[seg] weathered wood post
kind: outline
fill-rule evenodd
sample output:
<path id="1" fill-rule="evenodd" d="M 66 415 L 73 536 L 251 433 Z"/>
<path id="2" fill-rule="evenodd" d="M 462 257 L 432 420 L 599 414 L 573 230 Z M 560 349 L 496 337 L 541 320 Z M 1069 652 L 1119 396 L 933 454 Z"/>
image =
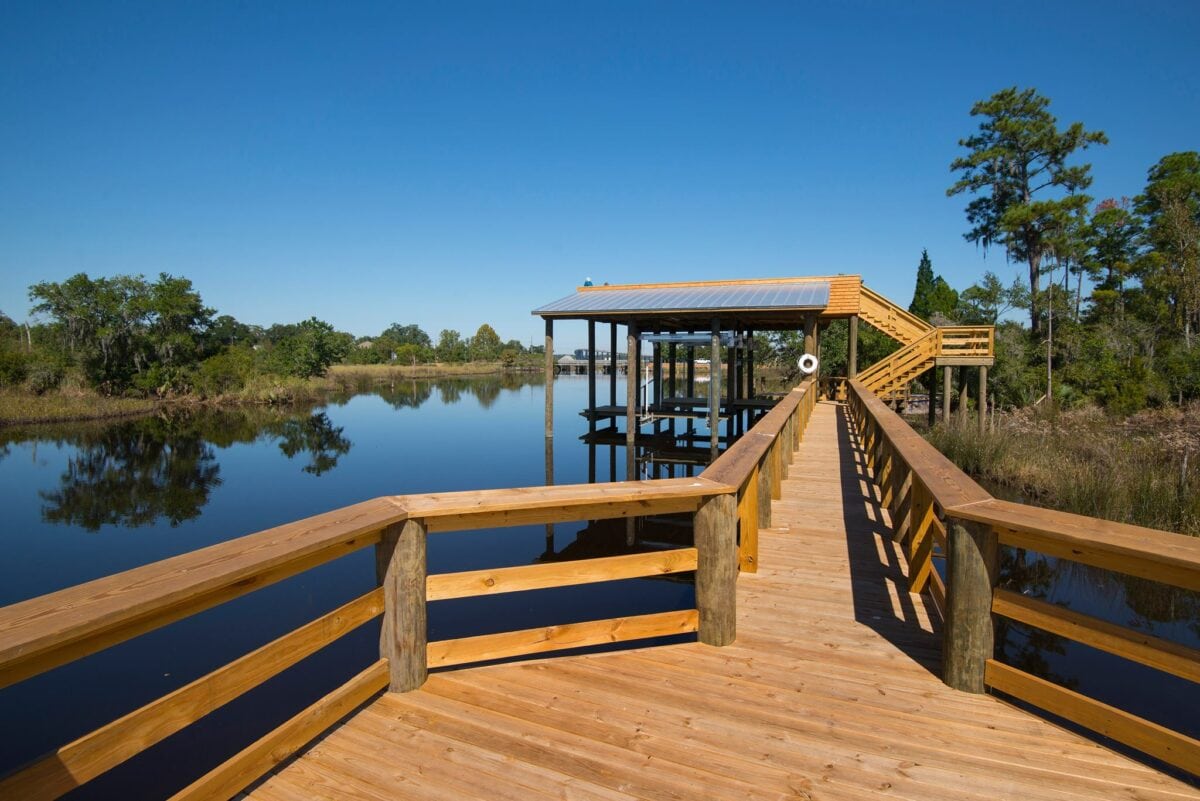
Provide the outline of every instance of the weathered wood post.
<path id="1" fill-rule="evenodd" d="M 994 630 L 991 610 L 994 588 L 998 578 L 998 539 L 995 530 L 988 525 L 951 518 L 948 522 L 947 595 L 947 608 L 943 642 L 943 679 L 947 685 L 966 692 L 983 693 L 985 689 L 984 676 L 986 662 L 994 654 Z"/>
<path id="2" fill-rule="evenodd" d="M 928 427 L 932 428 L 936 421 L 936 413 L 935 409 L 937 398 L 937 370 L 936 365 L 930 370 L 929 383 L 927 418 Z"/>
<path id="3" fill-rule="evenodd" d="M 738 555 L 736 538 L 737 504 L 735 495 L 724 494 L 708 498 L 697 511 L 694 520 L 694 539 L 698 554 L 696 577 L 696 601 L 699 614 L 699 641 L 710 645 L 723 646 L 733 643 L 736 635 L 736 582 L 738 571 Z"/>
<path id="4" fill-rule="evenodd" d="M 588 374 L 588 411 L 589 433 L 595 434 L 596 429 L 597 384 L 596 335 L 596 325 L 594 320 L 587 320 L 588 354 L 587 364 Z"/>
<path id="5" fill-rule="evenodd" d="M 959 397 L 959 420 L 960 424 L 966 423 L 968 411 L 968 392 L 967 367 L 958 367 L 960 388 Z"/>
<path id="6" fill-rule="evenodd" d="M 944 423 L 949 424 L 951 417 L 952 393 L 952 368 L 948 366 L 942 368 L 943 370 L 943 377 L 942 418 Z"/>
<path id="7" fill-rule="evenodd" d="M 393 692 L 409 692 L 424 685 L 427 675 L 427 634 L 426 589 L 427 570 L 426 529 L 422 521 L 409 520 L 384 529 L 377 551 L 377 570 L 382 581 L 385 605 L 380 640 L 380 656 L 388 660 L 390 673 L 389 690 Z"/>
<path id="8" fill-rule="evenodd" d="M 770 528 L 772 521 L 771 498 L 772 476 L 773 464 L 769 448 L 756 471 L 757 483 L 758 522 L 760 529 Z"/>
<path id="9" fill-rule="evenodd" d="M 978 405 L 978 430 L 980 434 L 985 433 L 987 421 L 987 383 L 988 369 L 986 365 L 979 366 Z"/>

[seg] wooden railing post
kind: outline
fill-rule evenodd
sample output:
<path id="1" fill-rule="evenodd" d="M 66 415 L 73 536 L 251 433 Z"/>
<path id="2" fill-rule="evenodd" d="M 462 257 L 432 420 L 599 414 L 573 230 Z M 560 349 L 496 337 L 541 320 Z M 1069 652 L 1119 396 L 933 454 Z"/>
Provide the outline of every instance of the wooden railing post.
<path id="1" fill-rule="evenodd" d="M 737 505 L 734 495 L 725 494 L 711 497 L 696 511 L 694 522 L 694 539 L 698 554 L 696 574 L 696 601 L 699 614 L 699 641 L 710 645 L 723 646 L 731 644 L 736 637 L 736 583 L 738 571 L 738 559 L 736 539 Z"/>
<path id="2" fill-rule="evenodd" d="M 385 528 L 377 554 L 377 565 L 381 569 L 385 603 L 380 642 L 380 656 L 389 661 L 389 689 L 393 692 L 407 692 L 423 686 L 427 676 L 427 630 L 426 591 L 427 573 L 426 528 L 421 520 L 410 520 Z"/>
<path id="3" fill-rule="evenodd" d="M 772 477 L 771 479 L 772 461 L 769 449 L 755 472 L 757 487 L 758 517 L 759 529 L 770 528 L 772 523 L 771 498 Z"/>
<path id="4" fill-rule="evenodd" d="M 994 632 L 991 608 L 994 588 L 998 577 L 998 537 L 993 527 L 975 522 L 949 519 L 947 566 L 947 605 L 943 649 L 943 679 L 947 685 L 966 692 L 983 693 L 985 689 L 985 665 L 994 653 Z"/>
<path id="5" fill-rule="evenodd" d="M 758 467 L 750 472 L 750 475 L 741 489 L 738 500 L 739 550 L 739 569 L 743 572 L 758 572 Z"/>
<path id="6" fill-rule="evenodd" d="M 790 421 L 786 421 L 781 428 L 776 439 L 776 446 L 779 456 L 780 478 L 782 480 L 788 478 L 791 459 L 791 448 Z"/>

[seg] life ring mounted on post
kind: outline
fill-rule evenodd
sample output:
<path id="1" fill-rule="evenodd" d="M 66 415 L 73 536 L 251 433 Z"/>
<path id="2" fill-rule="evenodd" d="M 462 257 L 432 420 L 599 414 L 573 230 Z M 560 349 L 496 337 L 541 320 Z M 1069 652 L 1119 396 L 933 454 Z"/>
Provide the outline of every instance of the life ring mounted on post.
<path id="1" fill-rule="evenodd" d="M 798 361 L 798 368 L 803 375 L 812 375 L 817 372 L 819 363 L 817 358 L 811 354 L 803 354 Z"/>

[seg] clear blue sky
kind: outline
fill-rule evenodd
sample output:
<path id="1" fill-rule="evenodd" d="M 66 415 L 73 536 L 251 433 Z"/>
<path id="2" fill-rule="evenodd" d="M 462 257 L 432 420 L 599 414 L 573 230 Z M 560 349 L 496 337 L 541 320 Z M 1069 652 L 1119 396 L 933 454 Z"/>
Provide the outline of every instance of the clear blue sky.
<path id="1" fill-rule="evenodd" d="M 1200 2 L 1009 2 L 993 5 L 886 1 L 829 4 L 581 3 L 394 4 L 390 3 L 3 3 L 0 15 L 0 310 L 23 320 L 29 284 L 75 274 L 170 273 L 190 277 L 211 307 L 261 325 L 318 316 L 357 334 L 374 334 L 393 321 L 471 332 L 486 320 L 506 339 L 541 337 L 530 309 L 568 293 L 588 275 L 598 283 L 858 272 L 875 288 L 907 304 L 920 251 L 927 246 L 936 270 L 961 289 L 990 267 L 1009 279 L 1018 269 L 964 241 L 963 197 L 945 198 L 958 139 L 973 131 L 970 104 L 1007 85 L 1033 86 L 1051 98 L 1057 117 L 1107 131 L 1112 144 L 1090 152 L 1097 198 L 1139 193 L 1149 166 L 1167 152 L 1200 148 Z M 582 325 L 564 330 L 566 347 L 582 341 Z"/>

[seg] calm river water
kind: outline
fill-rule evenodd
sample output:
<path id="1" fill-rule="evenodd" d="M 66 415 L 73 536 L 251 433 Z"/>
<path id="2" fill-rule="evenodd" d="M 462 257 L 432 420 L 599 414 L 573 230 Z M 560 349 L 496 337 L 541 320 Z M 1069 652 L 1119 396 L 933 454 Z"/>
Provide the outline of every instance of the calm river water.
<path id="1" fill-rule="evenodd" d="M 385 392 L 336 399 L 315 408 L 197 411 L 106 423 L 89 423 L 0 431 L 0 501 L 5 509 L 0 537 L 0 606 L 376 496 L 421 492 L 544 484 L 543 389 L 542 377 L 510 375 L 468 379 L 405 382 Z M 374 588 L 374 550 L 367 549 L 12 687 L 0 691 L 0 774 L 186 683 Z M 378 624 L 364 626 L 308 660 L 75 793 L 72 798 L 163 798 L 333 689 L 377 657 Z M 576 621 L 690 608 L 695 604 L 690 575 L 439 602 L 429 609 L 430 638 L 439 639 Z M 1002 633 L 1008 661 L 1195 735 L 1200 713 L 1195 686 L 1055 638 L 1013 626 Z M 1193 646 L 1200 645 L 1200 613 L 1195 594 L 1175 593 L 1065 563 L 1031 560 L 1020 563 L 1010 554 L 1008 575 L 1020 589 Z M 429 571 L 446 572 L 624 552 L 624 525 L 555 525 L 552 544 L 540 526 L 433 535 L 429 542 Z M 610 476 L 610 448 L 599 447 L 594 468 L 578 435 L 585 433 L 586 379 L 562 377 L 556 381 L 555 483 L 586 482 L 591 471 L 603 481 Z M 665 524 L 644 529 L 636 548 L 677 547 L 690 543 L 688 527 Z M 615 476 L 624 479 L 624 450 L 617 448 Z"/>

